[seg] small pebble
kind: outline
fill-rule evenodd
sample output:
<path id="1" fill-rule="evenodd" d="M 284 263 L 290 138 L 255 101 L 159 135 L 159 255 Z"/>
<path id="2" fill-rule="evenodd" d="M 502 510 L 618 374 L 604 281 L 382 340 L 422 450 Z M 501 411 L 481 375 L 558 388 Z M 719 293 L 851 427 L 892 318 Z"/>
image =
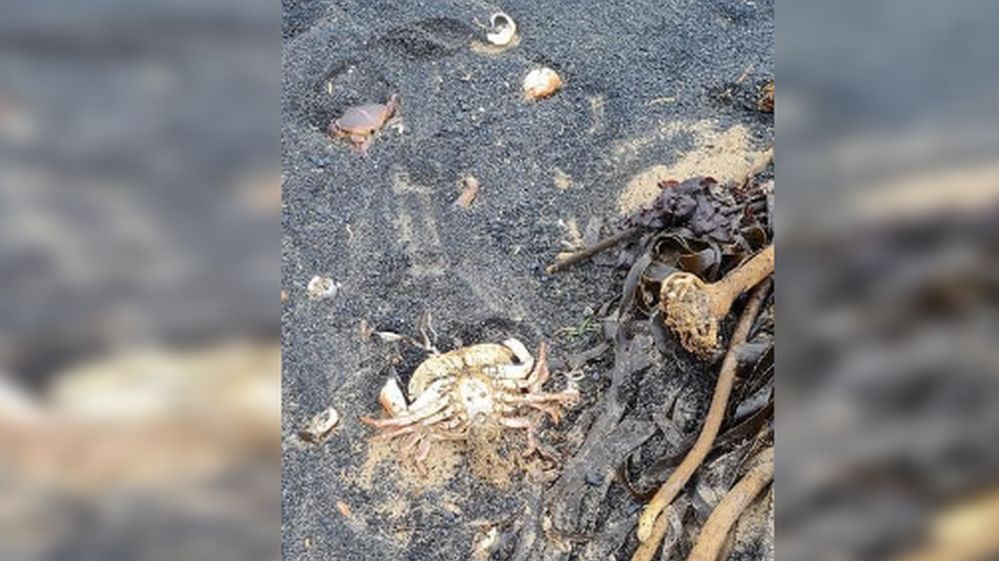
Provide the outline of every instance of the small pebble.
<path id="1" fill-rule="evenodd" d="M 585 480 L 588 485 L 595 486 L 599 486 L 603 484 L 605 480 L 605 476 L 603 474 L 595 473 L 587 473 Z"/>

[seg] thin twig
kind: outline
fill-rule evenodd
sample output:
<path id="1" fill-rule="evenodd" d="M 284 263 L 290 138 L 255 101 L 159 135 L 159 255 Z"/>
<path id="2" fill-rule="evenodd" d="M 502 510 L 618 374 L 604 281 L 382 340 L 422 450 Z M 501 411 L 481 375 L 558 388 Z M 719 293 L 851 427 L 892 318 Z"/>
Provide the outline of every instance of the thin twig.
<path id="1" fill-rule="evenodd" d="M 550 274 L 559 272 L 572 265 L 590 258 L 597 254 L 610 248 L 638 234 L 640 230 L 638 227 L 633 227 L 617 233 L 601 240 L 590 246 L 568 256 L 554 264 L 547 267 L 546 272 Z"/>
<path id="2" fill-rule="evenodd" d="M 746 339 L 757 315 L 770 288 L 770 280 L 765 280 L 752 293 L 732 335 L 728 351 L 723 360 L 714 393 L 704 425 L 694 445 L 681 463 L 662 486 L 639 517 L 638 536 L 641 543 L 633 556 L 631 561 L 649 561 L 657 550 L 668 525 L 667 517 L 659 517 L 660 513 L 669 505 L 703 461 L 712 447 L 725 415 L 728 400 L 734 385 L 736 370 L 738 362 L 736 350 Z"/>
<path id="3" fill-rule="evenodd" d="M 706 521 L 701 530 L 696 543 L 686 561 L 716 561 L 732 527 L 742 513 L 774 477 L 774 449 L 770 446 L 758 456 L 759 463 L 744 476 L 726 495 L 719 503 Z"/>
<path id="4" fill-rule="evenodd" d="M 569 255 L 546 268 L 547 273 L 552 274 L 562 271 L 575 264 L 586 260 L 640 233 L 640 228 L 632 227 L 605 238 L 588 247 Z M 740 187 L 745 187 L 752 178 L 761 172 L 773 161 L 774 153 L 773 145 L 763 153 L 743 175 L 736 179 L 735 184 Z"/>
<path id="5" fill-rule="evenodd" d="M 749 63 L 744 69 L 740 75 L 735 82 L 735 85 L 739 85 L 743 83 L 751 74 L 755 67 L 754 63 Z"/>

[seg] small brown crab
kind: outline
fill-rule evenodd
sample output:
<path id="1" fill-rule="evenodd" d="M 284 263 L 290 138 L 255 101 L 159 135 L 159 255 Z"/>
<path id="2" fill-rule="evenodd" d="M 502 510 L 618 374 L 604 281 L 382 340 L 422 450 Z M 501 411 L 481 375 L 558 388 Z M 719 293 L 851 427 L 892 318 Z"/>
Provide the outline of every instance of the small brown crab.
<path id="1" fill-rule="evenodd" d="M 411 458 L 421 473 L 427 474 L 425 462 L 434 441 L 464 440 L 475 426 L 489 425 L 526 430 L 528 441 L 527 455 L 541 449 L 535 437 L 535 431 L 540 420 L 531 410 L 547 413 L 554 423 L 562 417 L 561 406 L 571 404 L 579 398 L 579 392 L 571 387 L 562 392 L 546 393 L 541 388 L 550 375 L 547 364 L 545 343 L 540 344 L 536 361 L 521 341 L 511 338 L 500 344 L 479 344 L 432 356 L 417 367 L 407 387 L 408 402 L 395 378 L 390 378 L 380 392 L 379 401 L 389 416 L 380 420 L 362 416 L 361 421 L 382 431 L 375 439 L 388 440 L 405 436 L 400 453 L 404 462 Z"/>
<path id="2" fill-rule="evenodd" d="M 394 115 L 399 105 L 399 95 L 393 94 L 386 104 L 364 104 L 348 108 L 340 117 L 332 121 L 328 128 L 328 132 L 333 138 L 347 137 L 363 154 L 371 144 L 374 134 L 383 127 L 386 122 Z"/>

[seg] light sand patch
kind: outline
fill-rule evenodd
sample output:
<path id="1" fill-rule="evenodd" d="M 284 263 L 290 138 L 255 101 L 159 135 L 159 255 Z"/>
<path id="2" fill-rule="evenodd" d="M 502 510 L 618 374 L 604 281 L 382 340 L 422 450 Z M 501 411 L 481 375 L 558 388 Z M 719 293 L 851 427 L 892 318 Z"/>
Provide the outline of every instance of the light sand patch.
<path id="1" fill-rule="evenodd" d="M 562 242 L 563 247 L 570 251 L 575 251 L 585 247 L 584 241 L 577 224 L 577 220 L 573 217 L 563 222 L 565 233 L 565 237 Z"/>
<path id="2" fill-rule="evenodd" d="M 751 147 L 749 130 L 743 124 L 722 130 L 717 129 L 713 121 L 703 120 L 691 124 L 673 123 L 661 128 L 658 135 L 638 138 L 614 148 L 614 157 L 627 157 L 629 152 L 638 150 L 654 142 L 689 135 L 693 136 L 694 146 L 691 150 L 679 153 L 676 162 L 671 165 L 654 165 L 633 176 L 619 196 L 618 207 L 621 214 L 628 214 L 652 202 L 659 193 L 659 183 L 670 178 L 680 181 L 697 176 L 710 176 L 722 182 L 740 177 L 763 152 L 755 150 Z"/>
<path id="3" fill-rule="evenodd" d="M 462 460 L 463 445 L 458 442 L 435 442 L 426 461 L 428 472 L 425 477 L 410 463 L 403 464 L 399 459 L 398 442 L 386 442 L 376 441 L 369 444 L 367 457 L 355 479 L 360 488 L 371 491 L 375 484 L 384 485 L 386 479 L 391 479 L 407 490 L 421 492 L 430 489 L 440 488 L 454 477 Z"/>
<path id="4" fill-rule="evenodd" d="M 468 443 L 470 464 L 471 470 L 474 475 L 502 489 L 508 488 L 512 477 L 517 467 L 516 462 L 506 455 L 500 452 L 500 448 L 509 443 L 510 439 L 509 431 L 505 431 L 497 427 L 480 427 L 470 432 Z"/>

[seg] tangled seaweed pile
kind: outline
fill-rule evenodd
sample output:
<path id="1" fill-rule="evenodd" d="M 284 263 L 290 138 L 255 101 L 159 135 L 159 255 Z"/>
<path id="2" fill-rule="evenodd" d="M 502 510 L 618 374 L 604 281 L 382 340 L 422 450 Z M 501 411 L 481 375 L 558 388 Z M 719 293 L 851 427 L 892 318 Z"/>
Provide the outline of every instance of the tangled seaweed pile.
<path id="1" fill-rule="evenodd" d="M 691 178 L 681 183 L 666 181 L 661 184 L 661 194 L 652 205 L 641 210 L 626 220 L 626 226 L 639 229 L 644 233 L 623 248 L 619 255 L 619 263 L 630 263 L 621 309 L 625 310 L 634 291 L 634 303 L 642 314 L 650 315 L 658 298 L 662 281 L 673 272 L 688 272 L 707 282 L 714 282 L 769 244 L 772 239 L 773 182 L 758 184 L 742 189 L 734 189 L 720 184 L 710 177 Z"/>
<path id="2" fill-rule="evenodd" d="M 585 438 L 541 500 L 514 529 L 520 535 L 498 554 L 503 559 L 602 559 L 634 554 L 634 559 L 683 559 L 716 554 L 731 532 L 726 547 L 752 558 L 773 558 L 772 491 L 733 510 L 733 498 L 724 499 L 741 479 L 742 488 L 755 483 L 757 490 L 769 482 L 766 457 L 772 452 L 774 328 L 773 297 L 764 281 L 749 305 L 737 302 L 733 309 L 745 308 L 742 332 L 731 335 L 734 313 L 722 320 L 722 340 L 745 338 L 745 344 L 733 345 L 721 367 L 739 375 L 718 410 L 716 433 L 706 440 L 699 432 L 713 421 L 704 415 L 711 397 L 718 356 L 689 352 L 663 320 L 660 298 L 664 281 L 675 273 L 689 273 L 706 283 L 717 282 L 772 246 L 773 182 L 723 185 L 708 177 L 662 183 L 662 193 L 654 203 L 628 218 L 623 228 L 633 233 L 617 253 L 617 265 L 629 270 L 616 306 L 604 306 L 604 341 L 570 359 L 569 367 L 578 368 L 588 361 L 601 364 L 608 349 L 614 350 L 606 387 L 591 414 L 576 421 L 589 426 Z M 658 512 L 642 515 L 655 525 L 656 533 L 650 541 L 651 526 L 635 532 L 640 513 L 665 480 L 676 478 L 699 446 L 703 453 L 679 487 Z"/>

